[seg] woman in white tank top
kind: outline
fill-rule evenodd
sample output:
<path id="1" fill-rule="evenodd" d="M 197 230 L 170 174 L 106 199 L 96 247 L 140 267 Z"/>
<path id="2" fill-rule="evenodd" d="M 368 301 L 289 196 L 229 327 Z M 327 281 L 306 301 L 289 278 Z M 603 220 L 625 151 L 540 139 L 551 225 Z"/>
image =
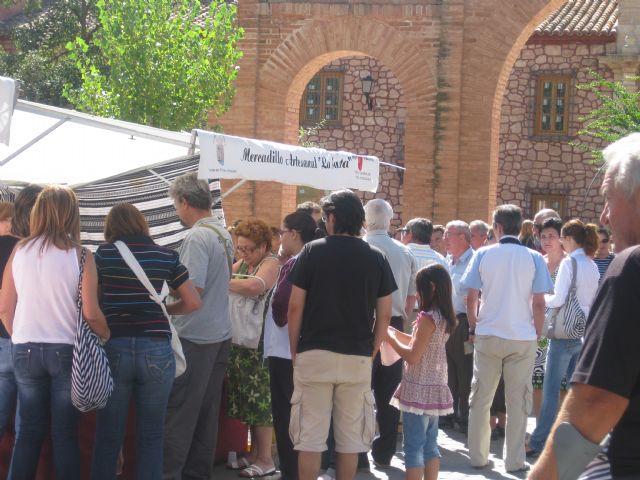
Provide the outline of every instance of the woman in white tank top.
<path id="1" fill-rule="evenodd" d="M 20 406 L 20 429 L 17 434 L 8 478 L 35 478 L 41 446 L 51 423 L 56 479 L 80 479 L 80 456 L 78 442 L 78 425 L 79 413 L 71 403 L 71 365 L 77 318 L 76 302 L 78 293 L 80 230 L 78 201 L 73 191 L 67 187 L 54 185 L 45 187 L 38 197 L 31 215 L 31 236 L 21 241 L 16 247 L 5 269 L 0 297 L 0 317 L 12 337 L 13 345 L 12 353 Z M 83 315 L 92 330 L 106 342 L 110 334 L 97 300 L 97 275 L 93 256 L 88 251 L 83 276 Z"/>

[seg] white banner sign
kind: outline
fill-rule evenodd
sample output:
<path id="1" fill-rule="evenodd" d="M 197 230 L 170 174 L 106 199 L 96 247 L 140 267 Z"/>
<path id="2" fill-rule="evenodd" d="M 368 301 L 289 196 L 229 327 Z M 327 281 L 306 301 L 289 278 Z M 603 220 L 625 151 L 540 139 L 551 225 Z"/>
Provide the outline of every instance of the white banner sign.
<path id="1" fill-rule="evenodd" d="M 325 190 L 333 190 L 347 188 L 373 192 L 377 192 L 379 179 L 379 161 L 377 157 L 352 154 L 348 152 L 330 151 L 318 148 L 307 148 L 266 141 L 261 141 L 197 130 L 200 148 L 200 161 L 198 175 L 201 179 L 224 178 L 237 178 L 249 180 L 275 181 L 295 185 L 303 185 Z"/>

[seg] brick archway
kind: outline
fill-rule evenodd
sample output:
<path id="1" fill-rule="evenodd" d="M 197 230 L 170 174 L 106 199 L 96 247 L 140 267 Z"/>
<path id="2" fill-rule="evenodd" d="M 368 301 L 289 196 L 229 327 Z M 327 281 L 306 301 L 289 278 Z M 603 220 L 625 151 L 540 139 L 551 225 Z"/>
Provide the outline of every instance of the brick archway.
<path id="1" fill-rule="evenodd" d="M 307 22 L 299 29 L 290 34 L 272 54 L 259 73 L 258 96 L 269 95 L 269 107 L 258 113 L 258 122 L 269 135 L 287 143 L 296 143 L 299 124 L 299 104 L 306 85 L 313 75 L 325 65 L 338 58 L 359 55 L 372 57 L 391 70 L 400 83 L 407 108 L 407 117 L 405 139 L 405 165 L 413 174 L 404 177 L 404 190 L 423 189 L 432 183 L 433 169 L 425 160 L 424 151 L 430 149 L 430 139 L 423 133 L 433 131 L 433 116 L 429 115 L 427 106 L 435 99 L 436 85 L 434 68 L 427 61 L 428 53 L 406 44 L 407 38 L 396 30 L 381 22 L 355 17 L 345 17 L 336 19 L 315 19 Z M 421 205 L 405 206 L 405 215 L 429 212 L 431 208 L 429 201 L 431 197 L 427 196 Z M 282 78 L 290 79 L 288 88 L 272 89 Z M 402 56 L 396 55 L 399 50 L 404 51 Z"/>
<path id="2" fill-rule="evenodd" d="M 527 2 L 505 2 L 501 0 L 409 0 L 398 2 L 379 0 L 351 0 L 347 2 L 328 0 L 244 0 L 238 3 L 239 19 L 246 32 L 241 47 L 245 53 L 237 82 L 238 92 L 231 110 L 219 121 L 228 133 L 285 142 L 297 141 L 299 102 L 307 82 L 322 66 L 340 57 L 363 55 L 375 58 L 391 70 L 400 83 L 408 107 L 405 137 L 405 164 L 408 173 L 404 176 L 403 217 L 426 215 L 441 223 L 456 218 L 468 221 L 477 218 L 488 219 L 496 201 L 501 103 L 508 77 L 519 51 L 539 23 L 567 0 L 531 0 Z M 262 182 L 256 187 L 239 189 L 225 206 L 232 219 L 252 213 L 277 224 L 284 213 L 294 208 L 295 188 Z"/>
<path id="3" fill-rule="evenodd" d="M 489 219 L 496 204 L 500 125 L 502 101 L 512 68 L 522 48 L 537 26 L 550 14 L 564 4 L 567 0 L 531 0 L 527 6 L 508 4 L 498 0 L 477 3 L 472 19 L 465 28 L 469 33 L 469 39 L 479 40 L 470 42 L 465 47 L 469 60 L 465 68 L 469 71 L 479 70 L 484 72 L 482 82 L 470 76 L 463 79 L 463 96 L 472 92 L 476 95 L 486 96 L 485 111 L 475 111 L 476 118 L 464 114 L 461 123 L 462 132 L 473 131 L 476 138 L 473 142 L 463 138 L 460 147 L 459 178 L 470 177 L 476 178 L 476 182 L 461 190 L 459 217 L 464 218 L 476 217 Z M 473 199 L 486 199 L 486 211 L 484 215 L 473 206 Z M 478 155 L 478 151 L 483 153 L 484 157 Z M 500 25 L 499 31 L 494 27 Z"/>

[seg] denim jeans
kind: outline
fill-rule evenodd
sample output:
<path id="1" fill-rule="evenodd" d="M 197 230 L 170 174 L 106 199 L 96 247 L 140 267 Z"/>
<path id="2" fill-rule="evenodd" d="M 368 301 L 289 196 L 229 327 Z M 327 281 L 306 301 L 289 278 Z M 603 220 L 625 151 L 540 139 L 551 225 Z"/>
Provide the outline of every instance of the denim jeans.
<path id="1" fill-rule="evenodd" d="M 420 415 L 407 412 L 402 412 L 403 422 L 403 445 L 405 465 L 407 469 L 412 468 L 423 468 L 428 461 L 434 459 L 441 457 L 437 443 L 439 417 L 430 415 Z"/>
<path id="2" fill-rule="evenodd" d="M 582 346 L 582 339 L 550 339 L 546 363 L 543 387 L 543 395 L 540 413 L 537 419 L 536 427 L 529 441 L 529 447 L 537 452 L 541 451 L 556 417 L 559 401 L 560 388 L 563 377 L 570 379 L 576 366 L 576 362 Z"/>
<path id="3" fill-rule="evenodd" d="M 51 424 L 55 477 L 61 479 L 75 480 L 80 478 L 80 456 L 78 440 L 78 430 L 79 412 L 71 403 L 71 371 L 73 346 L 66 344 L 40 343 L 13 344 L 12 356 L 18 391 L 20 429 L 17 434 L 9 472 L 9 480 L 35 479 L 41 447 Z"/>
<path id="4" fill-rule="evenodd" d="M 106 407 L 97 412 L 96 440 L 94 448 L 91 479 L 98 480 L 106 479 L 115 480 L 117 460 L 123 441 L 130 399 L 132 396 L 135 402 L 136 434 L 136 479 L 162 479 L 164 426 L 167 404 L 174 380 L 175 370 L 175 361 L 169 338 L 134 337 L 118 337 L 110 340 L 105 346 L 114 380 L 114 390 Z"/>
<path id="5" fill-rule="evenodd" d="M 0 441 L 6 430 L 9 418 L 13 411 L 14 405 L 16 404 L 17 390 L 13 368 L 13 363 L 11 355 L 11 340 L 6 338 L 0 338 Z M 18 425 L 16 421 L 16 430 Z"/>

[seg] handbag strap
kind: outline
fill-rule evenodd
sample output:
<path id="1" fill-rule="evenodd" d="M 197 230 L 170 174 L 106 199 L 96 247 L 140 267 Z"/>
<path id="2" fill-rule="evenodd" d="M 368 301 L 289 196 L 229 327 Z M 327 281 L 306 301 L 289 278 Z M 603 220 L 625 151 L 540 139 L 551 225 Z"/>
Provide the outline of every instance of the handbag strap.
<path id="1" fill-rule="evenodd" d="M 125 243 L 119 240 L 113 243 L 125 262 L 143 285 L 149 291 L 149 296 L 154 302 L 160 306 L 167 319 L 170 318 L 163 301 L 169 293 L 169 289 L 165 281 L 164 283 L 160 295 L 152 285 L 145 272 L 131 251 Z"/>
<path id="2" fill-rule="evenodd" d="M 82 310 L 82 282 L 87 253 L 86 248 L 80 246 L 79 259 L 79 271 L 78 290 L 77 303 L 77 307 L 79 314 Z"/>
<path id="3" fill-rule="evenodd" d="M 572 266 L 572 278 L 569 290 L 569 292 L 573 292 L 575 295 L 576 289 L 577 265 L 577 261 L 574 257 L 570 257 L 571 262 Z"/>
<path id="4" fill-rule="evenodd" d="M 230 277 L 232 276 L 233 261 L 225 245 L 227 241 L 219 230 L 214 226 L 210 224 L 202 223 L 197 226 L 206 228 L 215 232 L 221 241 L 223 245 L 223 249 L 224 249 L 228 264 Z"/>

